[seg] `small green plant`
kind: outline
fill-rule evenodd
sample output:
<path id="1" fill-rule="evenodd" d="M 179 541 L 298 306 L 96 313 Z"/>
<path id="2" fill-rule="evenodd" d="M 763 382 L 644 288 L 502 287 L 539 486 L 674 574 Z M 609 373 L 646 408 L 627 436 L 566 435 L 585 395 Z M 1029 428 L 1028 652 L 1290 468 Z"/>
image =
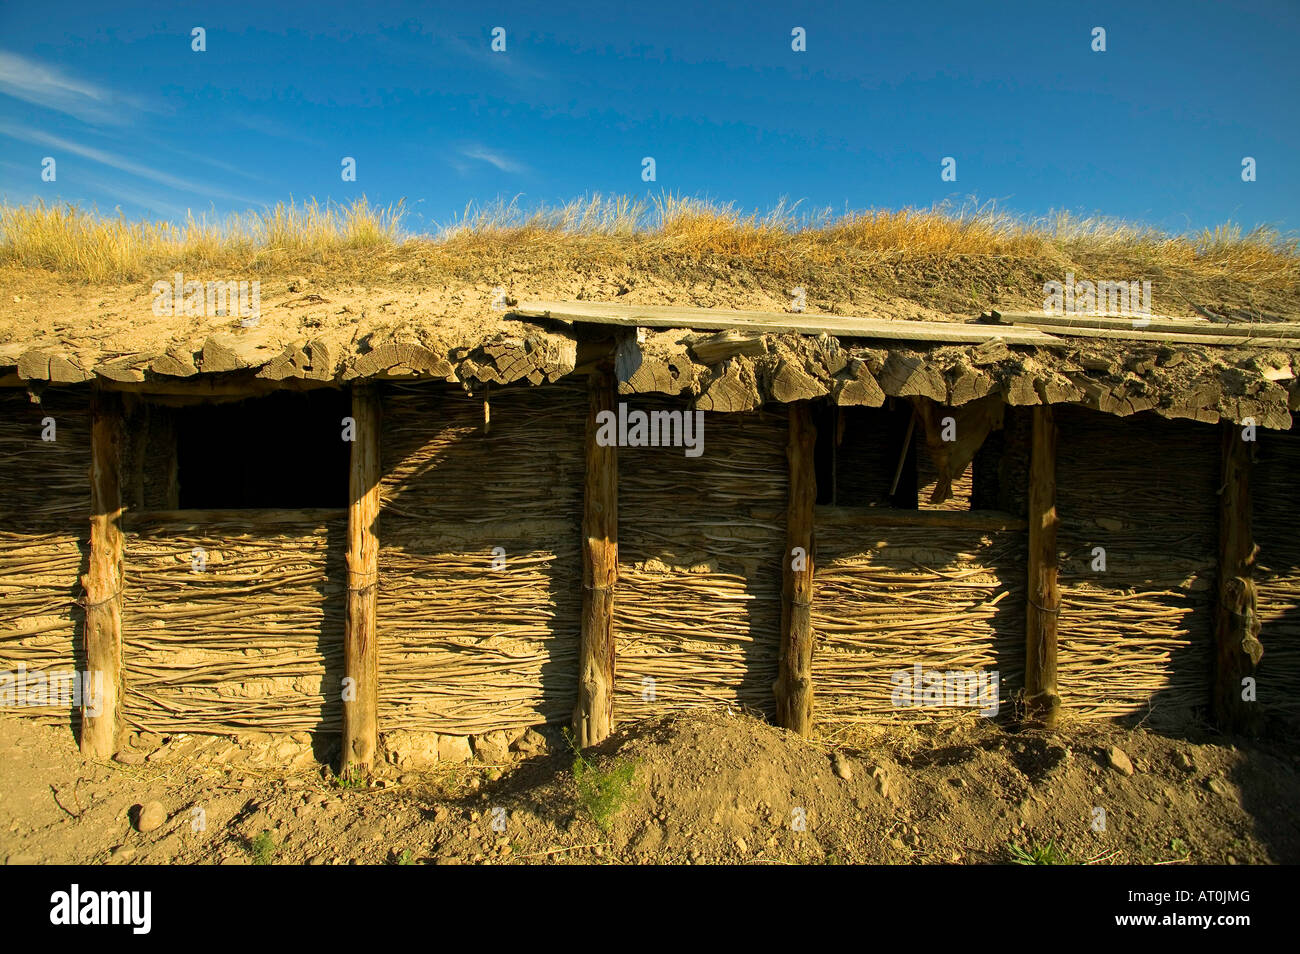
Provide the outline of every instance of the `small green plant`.
<path id="1" fill-rule="evenodd" d="M 343 773 L 334 776 L 333 783 L 337 788 L 347 790 L 355 790 L 365 788 L 367 783 L 363 775 L 351 768 L 347 768 Z"/>
<path id="2" fill-rule="evenodd" d="M 410 865 L 414 864 L 413 853 L 409 848 L 403 850 L 396 855 L 394 862 L 397 865 Z"/>
<path id="3" fill-rule="evenodd" d="M 272 863 L 276 847 L 273 837 L 269 831 L 264 831 L 246 842 L 246 849 L 255 865 L 268 865 Z"/>
<path id="4" fill-rule="evenodd" d="M 1009 845 L 1009 851 L 1012 863 L 1022 865 L 1067 865 L 1071 863 L 1062 851 L 1057 847 L 1053 841 L 1048 841 L 1045 845 L 1031 844 L 1027 849 L 1015 844 Z"/>
<path id="5" fill-rule="evenodd" d="M 602 832 L 608 832 L 615 818 L 624 808 L 634 789 L 636 768 L 635 763 L 621 759 L 612 760 L 606 768 L 602 768 L 586 758 L 570 732 L 566 730 L 565 737 L 574 753 L 573 773 L 577 791 L 578 802 L 587 812 Z"/>

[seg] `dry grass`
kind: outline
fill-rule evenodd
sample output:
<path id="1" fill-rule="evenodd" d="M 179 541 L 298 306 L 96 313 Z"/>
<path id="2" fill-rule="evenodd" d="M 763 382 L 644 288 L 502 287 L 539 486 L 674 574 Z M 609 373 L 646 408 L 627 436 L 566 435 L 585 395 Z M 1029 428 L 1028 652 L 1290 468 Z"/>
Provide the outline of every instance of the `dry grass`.
<path id="1" fill-rule="evenodd" d="M 1290 290 L 1300 284 L 1300 241 L 1270 229 L 1227 226 L 1179 236 L 1125 221 L 1060 214 L 1031 220 L 1015 217 L 989 204 L 943 205 L 928 209 L 846 211 L 808 210 L 784 201 L 765 214 L 739 212 L 733 205 L 667 194 L 648 200 L 596 194 L 560 205 L 523 209 L 513 199 L 470 208 L 428 237 L 403 233 L 404 206 L 376 207 L 362 199 L 348 205 L 290 202 L 216 221 L 190 217 L 182 226 L 166 222 L 133 222 L 66 205 L 0 206 L 0 264 L 49 270 L 69 279 L 96 283 L 131 282 L 181 266 L 272 271 L 301 264 L 346 265 L 359 273 L 379 259 L 434 253 L 447 260 L 543 250 L 576 258 L 680 256 L 742 258 L 756 271 L 788 272 L 794 263 L 813 270 L 835 265 L 977 257 L 1035 261 L 1059 270 L 1073 266 L 1163 278 L 1175 271 L 1186 280 L 1231 280 Z"/>
<path id="2" fill-rule="evenodd" d="M 261 268 L 307 260 L 322 261 L 348 251 L 390 249 L 402 239 L 398 228 L 403 214 L 402 206 L 374 207 L 363 198 L 349 205 L 281 202 L 274 207 L 212 221 L 190 217 L 182 226 L 167 222 L 130 222 L 120 214 L 110 219 L 72 205 L 37 204 L 29 206 L 0 205 L 0 263 L 50 270 L 70 278 L 97 283 L 129 282 L 177 265 Z"/>

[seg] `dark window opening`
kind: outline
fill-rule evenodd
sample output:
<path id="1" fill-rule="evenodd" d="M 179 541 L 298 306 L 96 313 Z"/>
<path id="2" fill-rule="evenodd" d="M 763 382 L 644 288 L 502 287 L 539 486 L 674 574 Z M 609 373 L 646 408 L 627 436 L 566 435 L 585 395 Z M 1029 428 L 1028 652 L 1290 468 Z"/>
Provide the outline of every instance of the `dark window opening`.
<path id="1" fill-rule="evenodd" d="M 343 440 L 343 419 L 351 414 L 350 396 L 345 391 L 323 389 L 304 392 L 285 392 L 243 401 L 178 409 L 174 417 L 180 509 L 335 508 L 348 505 L 350 443 Z"/>
<path id="2" fill-rule="evenodd" d="M 1023 513 L 1023 488 L 1027 466 L 1027 435 L 1022 434 L 1027 416 L 1007 408 L 1002 428 L 991 429 L 963 473 L 951 475 L 951 494 L 945 501 L 930 502 L 938 482 L 938 469 L 926 441 L 924 424 L 914 413 L 911 401 L 891 398 L 880 408 L 838 407 L 826 403 L 814 411 L 817 430 L 816 459 L 818 505 L 957 511 L 999 510 L 1014 513 Z"/>
<path id="3" fill-rule="evenodd" d="M 890 507 L 900 509 L 918 509 L 918 447 L 919 428 L 911 424 L 912 411 L 910 402 L 890 399 L 880 408 L 827 406 L 817 420 L 818 504 L 854 507 Z"/>

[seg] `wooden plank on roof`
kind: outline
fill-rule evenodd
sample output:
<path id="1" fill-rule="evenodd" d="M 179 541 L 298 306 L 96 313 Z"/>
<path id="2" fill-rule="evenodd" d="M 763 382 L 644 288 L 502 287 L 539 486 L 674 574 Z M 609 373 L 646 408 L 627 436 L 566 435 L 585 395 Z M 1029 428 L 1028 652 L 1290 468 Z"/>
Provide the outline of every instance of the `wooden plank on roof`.
<path id="1" fill-rule="evenodd" d="M 1135 330 L 1149 332 L 1216 335 L 1231 337 L 1275 337 L 1300 339 L 1300 322 L 1244 322 L 1222 323 L 1199 318 L 1178 318 L 1162 316 L 1085 315 L 1045 314 L 1041 312 L 1005 312 L 994 309 L 990 313 L 993 319 L 1017 325 L 1049 327 L 1066 329 L 1087 328 L 1102 330 Z"/>
<path id="2" fill-rule="evenodd" d="M 849 316 L 815 315 L 668 306 L 647 306 L 592 302 L 525 302 L 511 311 L 515 316 L 632 327 L 747 331 L 752 333 L 827 334 L 843 338 L 865 338 L 947 344 L 978 344 L 997 339 L 1009 344 L 1055 347 L 1069 346 L 1072 338 L 1079 337 L 1175 344 L 1244 347 L 1300 347 L 1300 324 L 1279 323 L 1226 325 L 1188 319 L 1152 318 L 1151 324 L 1134 325 L 1134 318 L 1079 316 L 1052 316 L 1030 313 L 992 312 L 999 322 L 969 323 L 893 320 Z"/>
<path id="3" fill-rule="evenodd" d="M 999 339 L 1011 344 L 1050 346 L 1061 343 L 1057 337 L 1033 329 L 970 323 L 892 320 L 845 316 L 794 314 L 669 306 L 647 306 L 589 302 L 543 302 L 524 302 L 511 310 L 516 316 L 634 327 L 748 331 L 757 333 L 828 334 L 840 337 L 857 337 L 944 343 L 974 344 Z"/>
<path id="4" fill-rule="evenodd" d="M 1000 322 L 989 327 L 1012 327 L 1038 330 L 1050 334 L 1063 336 L 1185 344 L 1242 347 L 1271 347 L 1300 348 L 1300 324 L 1278 323 L 1255 323 L 1221 324 L 1198 319 L 1152 318 L 1148 321 L 1141 317 L 1048 315 L 1038 313 L 994 312 Z"/>

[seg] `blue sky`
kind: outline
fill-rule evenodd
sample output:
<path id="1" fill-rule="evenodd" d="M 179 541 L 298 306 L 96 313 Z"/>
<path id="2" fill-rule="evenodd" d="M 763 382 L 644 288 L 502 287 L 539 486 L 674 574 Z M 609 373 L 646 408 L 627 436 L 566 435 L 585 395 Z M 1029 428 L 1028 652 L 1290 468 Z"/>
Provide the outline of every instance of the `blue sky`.
<path id="1" fill-rule="evenodd" d="M 1179 232 L 1231 220 L 1300 230 L 1300 3 L 1285 2 L 896 3 L 560 2 L 391 4 L 386 2 L 25 4 L 0 2 L 0 195 L 13 204 L 44 196 L 150 218 L 258 207 L 288 198 L 406 200 L 415 232 L 447 222 L 469 203 L 517 197 L 524 206 L 598 192 L 648 195 L 668 191 L 734 202 L 743 209 L 766 209 L 784 196 L 820 208 L 923 206 L 973 197 L 1031 216 L 1061 209 L 1144 221 Z M 357 182 L 341 181 L 342 157 L 357 159 Z M 791 50 L 791 29 L 806 29 L 807 52 Z M 491 52 L 491 30 L 506 29 L 506 52 Z M 1256 158 L 1257 181 L 1241 181 L 1244 156 Z M 941 181 L 941 160 L 957 160 L 957 181 Z M 206 52 L 190 49 L 194 26 L 206 28 Z M 40 180 L 45 156 L 57 160 L 57 181 Z M 1090 49 L 1095 26 L 1106 28 L 1106 53 Z M 656 182 L 641 180 L 645 155 L 656 160 Z"/>

